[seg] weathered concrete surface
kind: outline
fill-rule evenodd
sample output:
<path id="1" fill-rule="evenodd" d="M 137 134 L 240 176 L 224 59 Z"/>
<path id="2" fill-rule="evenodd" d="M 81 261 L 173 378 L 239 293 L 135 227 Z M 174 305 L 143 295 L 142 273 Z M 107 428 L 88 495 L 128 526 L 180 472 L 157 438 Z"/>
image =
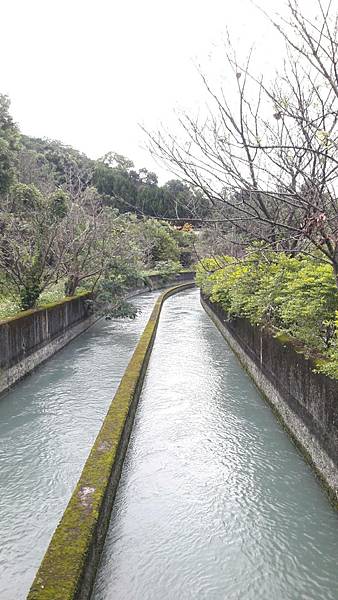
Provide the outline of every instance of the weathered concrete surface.
<path id="1" fill-rule="evenodd" d="M 47 359 L 90 326 L 97 318 L 92 314 L 88 303 L 89 295 L 85 294 L 74 298 L 67 299 L 44 308 L 26 311 L 16 317 L 0 322 L 0 392 L 4 391 Z"/>
<path id="2" fill-rule="evenodd" d="M 28 595 L 28 600 L 89 600 L 109 521 L 111 510 L 120 476 L 132 428 L 139 397 L 155 337 L 163 302 L 170 296 L 195 284 L 187 282 L 171 288 L 162 294 L 156 302 L 154 308 L 137 346 L 120 383 L 69 503 L 55 532 Z"/>
<path id="3" fill-rule="evenodd" d="M 176 274 L 174 274 L 168 277 L 164 277 L 158 274 L 156 275 L 151 275 L 147 277 L 149 286 L 145 283 L 141 286 L 130 291 L 126 297 L 131 298 L 145 292 L 146 290 L 153 291 L 160 289 L 168 288 L 178 283 L 190 282 L 194 281 L 195 275 L 195 271 L 187 271 Z"/>
<path id="4" fill-rule="evenodd" d="M 312 362 L 288 343 L 282 343 L 268 332 L 253 326 L 247 320 L 237 318 L 229 321 L 223 309 L 206 298 L 201 297 L 202 305 L 265 397 L 293 439 L 315 471 L 328 491 L 332 501 L 338 506 L 338 382 L 323 375 L 314 373 Z"/>
<path id="5" fill-rule="evenodd" d="M 92 315 L 89 302 L 91 294 L 83 294 L 76 297 L 63 300 L 39 309 L 26 311 L 14 317 L 0 322 L 0 393 L 6 390 L 49 358 L 73 339 L 87 329 L 97 320 L 98 316 Z M 131 291 L 127 297 L 131 298 L 148 290 L 155 290 L 169 287 L 176 283 L 192 282 L 194 278 L 194 272 L 184 272 L 165 279 L 159 275 L 152 275 L 148 277 L 149 284 Z"/>

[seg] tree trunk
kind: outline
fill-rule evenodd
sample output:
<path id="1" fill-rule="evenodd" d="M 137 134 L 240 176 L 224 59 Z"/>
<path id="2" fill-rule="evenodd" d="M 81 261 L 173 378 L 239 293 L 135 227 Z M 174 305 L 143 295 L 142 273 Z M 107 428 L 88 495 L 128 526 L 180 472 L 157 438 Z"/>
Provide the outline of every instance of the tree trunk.
<path id="1" fill-rule="evenodd" d="M 79 279 L 78 276 L 74 275 L 70 275 L 65 285 L 65 295 L 68 296 L 74 296 L 79 283 Z"/>
<path id="2" fill-rule="evenodd" d="M 338 255 L 336 258 L 336 255 L 333 259 L 332 264 L 333 264 L 333 268 L 337 289 L 338 291 Z"/>

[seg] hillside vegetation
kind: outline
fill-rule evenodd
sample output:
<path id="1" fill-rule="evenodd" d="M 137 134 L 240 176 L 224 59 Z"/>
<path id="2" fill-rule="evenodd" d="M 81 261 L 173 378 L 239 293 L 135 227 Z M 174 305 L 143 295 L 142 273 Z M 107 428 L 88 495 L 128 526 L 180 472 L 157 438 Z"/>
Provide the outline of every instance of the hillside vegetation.
<path id="1" fill-rule="evenodd" d="M 156 175 L 144 169 L 136 171 L 132 162 L 119 154 L 110 153 L 96 162 L 82 153 L 57 141 L 37 139 L 22 135 L 11 117 L 9 100 L 5 95 L 0 96 L 0 318 L 45 302 L 87 290 L 94 292 L 97 305 L 112 315 L 134 316 L 133 309 L 123 299 L 127 289 L 138 284 L 149 269 L 167 275 L 190 265 L 192 260 L 193 233 L 189 230 L 178 230 L 162 219 L 189 216 L 189 207 L 199 202 L 199 197 L 191 188 L 176 180 L 159 187 Z"/>

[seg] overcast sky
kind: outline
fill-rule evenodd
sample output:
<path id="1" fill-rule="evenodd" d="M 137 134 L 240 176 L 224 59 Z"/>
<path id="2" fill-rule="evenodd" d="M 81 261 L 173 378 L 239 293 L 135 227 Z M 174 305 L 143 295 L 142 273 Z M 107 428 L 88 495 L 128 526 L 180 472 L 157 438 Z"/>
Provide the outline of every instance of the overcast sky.
<path id="1" fill-rule="evenodd" d="M 58 139 L 96 158 L 111 150 L 127 156 L 133 160 L 138 168 L 143 166 L 160 172 L 145 149 L 145 139 L 137 124 L 142 123 L 149 129 L 155 129 L 160 122 L 171 123 L 173 110 L 180 106 L 195 111 L 203 100 L 195 63 L 201 63 L 203 69 L 222 75 L 223 64 L 220 50 L 228 27 L 235 44 L 243 54 L 255 42 L 258 66 L 263 70 L 271 69 L 282 50 L 277 35 L 262 14 L 247 0 L 172 0 L 165 2 L 158 0 L 1 0 L 2 22 L 0 44 L 2 61 L 0 75 L 0 91 L 9 95 L 12 102 L 12 114 L 23 132 L 30 135 Z M 261 0 L 260 5 L 271 11 L 282 8 L 283 0 Z M 162 181 L 167 175 L 162 171 Z"/>

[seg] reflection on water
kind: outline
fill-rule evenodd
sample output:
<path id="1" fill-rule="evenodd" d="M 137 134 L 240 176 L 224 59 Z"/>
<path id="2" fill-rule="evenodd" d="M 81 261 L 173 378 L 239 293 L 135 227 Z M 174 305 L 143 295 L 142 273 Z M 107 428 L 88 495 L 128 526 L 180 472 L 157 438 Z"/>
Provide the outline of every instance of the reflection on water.
<path id="1" fill-rule="evenodd" d="M 114 322 L 101 320 L 7 393 L 0 397 L 0 473 L 1 495 L 0 524 L 0 600 L 20 600 L 25 598 L 52 534 L 64 510 L 123 373 L 158 294 L 144 294 L 133 301 L 143 310 L 135 321 Z"/>
<path id="2" fill-rule="evenodd" d="M 181 600 L 258 600 L 336 600 L 338 596 L 337 550 L 338 546 L 338 518 L 312 473 L 274 417 L 208 317 L 200 307 L 197 291 L 188 291 L 166 300 L 137 415 L 92 600 Z"/>

